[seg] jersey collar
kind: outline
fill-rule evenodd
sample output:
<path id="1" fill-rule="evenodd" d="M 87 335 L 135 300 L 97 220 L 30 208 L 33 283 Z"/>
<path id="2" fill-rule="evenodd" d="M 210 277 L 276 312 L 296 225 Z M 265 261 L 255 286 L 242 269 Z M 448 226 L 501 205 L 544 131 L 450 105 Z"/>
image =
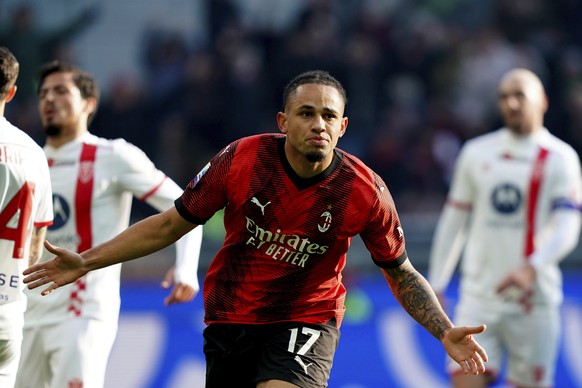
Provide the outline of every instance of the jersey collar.
<path id="1" fill-rule="evenodd" d="M 342 158 L 342 154 L 336 149 L 334 149 L 334 156 L 330 165 L 322 172 L 310 178 L 302 178 L 294 171 L 287 159 L 284 151 L 285 137 L 277 138 L 277 146 L 280 159 L 283 167 L 289 178 L 299 190 L 305 189 L 318 183 L 325 179 L 341 164 Z"/>

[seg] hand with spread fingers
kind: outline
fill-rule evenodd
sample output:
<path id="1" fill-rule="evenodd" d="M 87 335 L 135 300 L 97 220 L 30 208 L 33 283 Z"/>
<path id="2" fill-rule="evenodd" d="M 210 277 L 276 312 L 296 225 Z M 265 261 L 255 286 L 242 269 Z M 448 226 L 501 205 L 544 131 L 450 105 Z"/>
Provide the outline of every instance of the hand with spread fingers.
<path id="1" fill-rule="evenodd" d="M 88 270 L 84 268 L 85 261 L 79 254 L 60 247 L 54 246 L 45 240 L 44 246 L 50 252 L 57 256 L 52 260 L 34 265 L 26 269 L 23 273 L 26 277 L 22 280 L 27 284 L 29 289 L 34 289 L 52 282 L 52 284 L 41 292 L 42 295 L 46 295 L 62 286 L 73 282 L 86 274 Z"/>
<path id="2" fill-rule="evenodd" d="M 449 356 L 459 364 L 465 374 L 470 374 L 477 375 L 485 372 L 485 363 L 488 359 L 486 352 L 473 338 L 473 334 L 479 334 L 485 331 L 486 327 L 484 324 L 479 326 L 470 326 L 454 327 L 446 332 L 442 340 L 443 345 Z"/>

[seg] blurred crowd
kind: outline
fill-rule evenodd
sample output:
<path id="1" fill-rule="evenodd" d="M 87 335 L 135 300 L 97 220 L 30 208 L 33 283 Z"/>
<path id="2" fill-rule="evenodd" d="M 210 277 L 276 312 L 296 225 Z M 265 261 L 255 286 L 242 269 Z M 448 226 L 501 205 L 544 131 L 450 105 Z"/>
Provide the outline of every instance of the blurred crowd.
<path id="1" fill-rule="evenodd" d="M 512 67 L 528 67 L 543 79 L 551 102 L 545 126 L 582 152 L 582 22 L 582 8 L 577 0 L 200 0 L 206 3 L 207 39 L 197 40 L 166 27 L 150 25 L 143 31 L 140 52 L 143 79 L 125 74 L 104 85 L 102 101 L 91 129 L 97 135 L 111 138 L 122 137 L 137 145 L 180 184 L 185 185 L 215 152 L 234 139 L 255 133 L 277 131 L 275 115 L 281 108 L 282 88 L 291 77 L 308 69 L 325 69 L 342 81 L 348 93 L 347 115 L 350 121 L 347 134 L 340 141 L 340 147 L 360 157 L 386 180 L 401 212 L 440 211 L 457 152 L 464 140 L 499 127 L 500 121 L 496 111 L 496 86 L 502 74 Z M 92 7 L 55 34 L 25 32 L 35 28 L 27 14 L 12 19 L 15 25 L 0 29 L 0 43 L 12 48 L 24 65 L 21 80 L 30 92 L 29 68 L 53 57 L 75 61 L 67 47 L 71 38 L 98 21 L 99 11 Z M 38 124 L 34 93 L 20 93 L 20 100 L 7 108 L 7 117 L 43 144 L 44 138 Z"/>

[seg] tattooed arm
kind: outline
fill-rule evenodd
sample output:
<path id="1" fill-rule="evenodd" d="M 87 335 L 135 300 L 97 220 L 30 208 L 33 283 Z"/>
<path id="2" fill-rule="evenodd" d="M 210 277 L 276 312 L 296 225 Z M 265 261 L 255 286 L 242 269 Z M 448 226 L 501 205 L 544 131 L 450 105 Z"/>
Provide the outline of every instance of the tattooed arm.
<path id="1" fill-rule="evenodd" d="M 45 239 L 47 227 L 43 226 L 44 227 L 34 227 L 33 230 L 31 243 L 29 255 L 29 266 L 36 264 L 40 259 L 42 255 L 43 247 L 43 243 Z"/>
<path id="2" fill-rule="evenodd" d="M 383 274 L 387 281 L 393 294 L 407 313 L 435 337 L 441 341 L 447 352 L 461 367 L 465 373 L 479 374 L 485 371 L 484 362 L 488 361 L 486 353 L 473 338 L 473 334 L 477 334 L 485 331 L 485 325 L 474 327 L 455 327 L 441 307 L 435 294 L 427 281 L 412 265 L 408 259 L 398 267 L 391 269 L 382 269 Z"/>

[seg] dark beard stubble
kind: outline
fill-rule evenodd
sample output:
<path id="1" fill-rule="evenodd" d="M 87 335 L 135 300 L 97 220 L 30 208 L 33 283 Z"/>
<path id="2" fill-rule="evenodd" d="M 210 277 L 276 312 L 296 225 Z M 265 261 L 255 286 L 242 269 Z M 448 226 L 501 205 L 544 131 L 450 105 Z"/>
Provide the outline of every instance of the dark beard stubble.
<path id="1" fill-rule="evenodd" d="M 315 163 L 322 162 L 325 158 L 325 156 L 323 152 L 319 151 L 315 151 L 305 154 L 306 159 L 311 163 Z"/>
<path id="2" fill-rule="evenodd" d="M 61 127 L 57 125 L 51 124 L 49 124 L 44 127 L 45 134 L 49 137 L 51 137 L 59 135 L 61 131 Z"/>

